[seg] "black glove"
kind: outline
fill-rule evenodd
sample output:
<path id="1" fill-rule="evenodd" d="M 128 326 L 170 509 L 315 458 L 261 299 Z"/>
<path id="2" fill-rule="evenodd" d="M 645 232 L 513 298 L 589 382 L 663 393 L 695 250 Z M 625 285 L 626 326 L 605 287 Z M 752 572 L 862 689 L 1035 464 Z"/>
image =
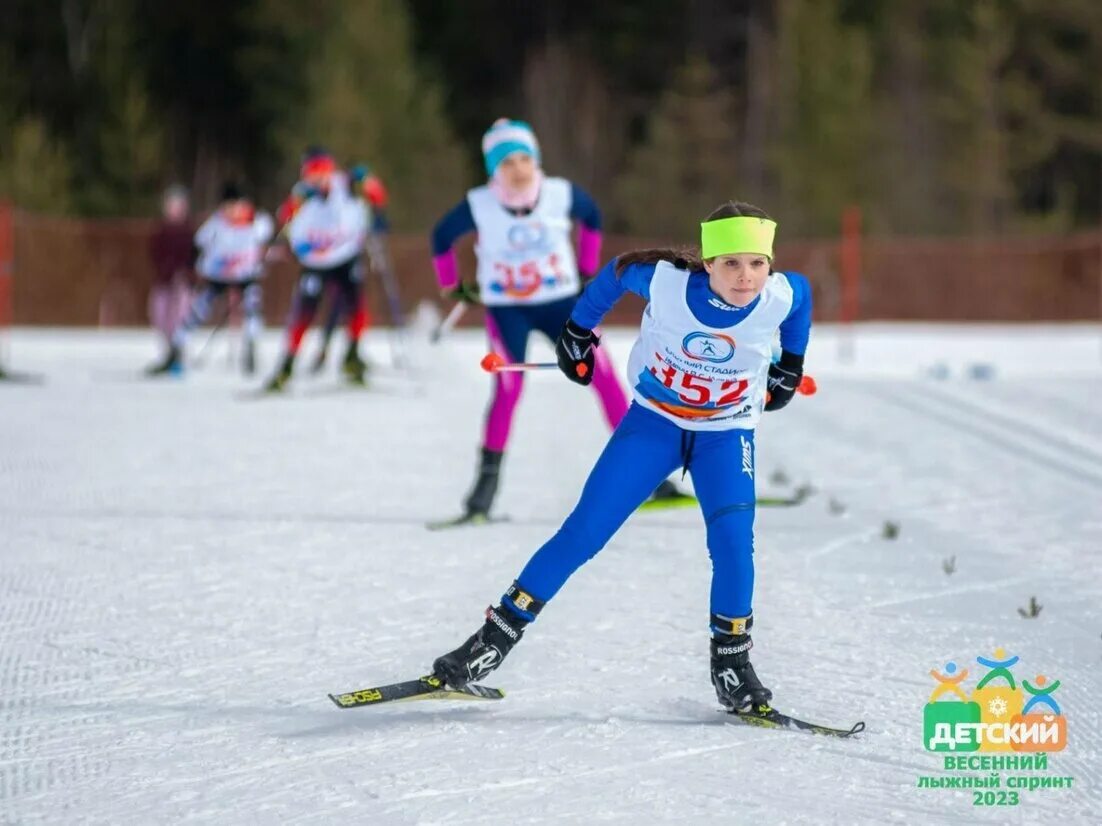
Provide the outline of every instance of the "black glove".
<path id="1" fill-rule="evenodd" d="M 803 373 L 803 365 L 804 357 L 787 351 L 783 351 L 779 361 L 770 365 L 767 383 L 768 394 L 765 406 L 765 411 L 774 411 L 785 407 L 793 397 L 800 383 Z"/>
<path id="2" fill-rule="evenodd" d="M 570 380 L 582 385 L 588 385 L 592 382 L 595 357 L 595 349 L 599 344 L 599 337 L 591 330 L 579 326 L 571 320 L 567 320 L 556 342 L 555 349 L 559 368 Z"/>
<path id="3" fill-rule="evenodd" d="M 461 302 L 467 304 L 475 304 L 479 303 L 479 291 L 477 286 L 473 286 L 461 280 L 454 288 L 445 292 L 447 297 L 457 302 Z"/>

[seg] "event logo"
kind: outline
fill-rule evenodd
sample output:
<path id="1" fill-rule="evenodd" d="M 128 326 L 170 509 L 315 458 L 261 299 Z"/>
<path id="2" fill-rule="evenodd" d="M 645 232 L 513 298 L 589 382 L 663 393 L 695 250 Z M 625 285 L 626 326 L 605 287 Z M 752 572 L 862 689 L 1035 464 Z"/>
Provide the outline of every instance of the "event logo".
<path id="1" fill-rule="evenodd" d="M 932 668 L 929 673 L 937 683 L 923 708 L 923 744 L 927 751 L 944 753 L 944 769 L 951 771 L 981 770 L 991 772 L 984 776 L 919 776 L 918 788 L 982 789 L 974 793 L 973 805 L 1018 805 L 1021 791 L 1071 787 L 1074 778 L 1015 774 L 1002 778 L 1000 770 L 1041 772 L 1049 770 L 1048 753 L 1063 751 L 1067 747 L 1068 724 L 1055 694 L 1062 684 L 1043 675 L 1017 680 L 1011 669 L 1021 661 L 1017 655 L 1011 656 L 1001 647 L 990 656 L 977 656 L 976 663 L 983 668 L 973 689 L 969 693 L 964 686 L 970 670 L 948 661 L 941 672 Z"/>
<path id="2" fill-rule="evenodd" d="M 696 361 L 704 361 L 714 363 L 723 363 L 728 361 L 733 357 L 736 345 L 734 339 L 727 335 L 702 332 L 698 331 L 689 334 L 683 339 L 682 351 L 685 356 Z"/>
<path id="3" fill-rule="evenodd" d="M 548 232 L 546 227 L 542 222 L 536 221 L 514 223 L 509 229 L 507 237 L 511 249 L 524 251 L 544 249 L 547 245 Z"/>
<path id="4" fill-rule="evenodd" d="M 1043 675 L 1017 683 L 1010 669 L 1020 661 L 1018 656 L 1009 657 L 1003 649 L 995 649 L 993 658 L 977 657 L 977 663 L 989 669 L 968 696 L 960 688 L 968 673 L 968 669 L 959 670 L 954 662 L 946 663 L 944 674 L 932 669 L 930 673 L 938 683 L 924 709 L 924 743 L 927 750 L 962 752 L 983 751 L 1048 752 L 1064 750 L 1067 734 L 1066 721 L 1053 695 L 1060 685 L 1060 680 L 1051 682 Z"/>

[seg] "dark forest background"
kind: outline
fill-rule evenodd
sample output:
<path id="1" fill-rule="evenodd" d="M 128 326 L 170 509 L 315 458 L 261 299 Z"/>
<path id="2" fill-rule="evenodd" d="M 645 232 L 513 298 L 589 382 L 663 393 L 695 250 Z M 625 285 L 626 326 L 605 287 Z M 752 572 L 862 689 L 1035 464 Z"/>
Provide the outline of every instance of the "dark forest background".
<path id="1" fill-rule="evenodd" d="M 612 230 L 642 235 L 680 236 L 718 202 L 733 196 L 757 202 L 783 218 L 788 237 L 834 236 L 845 205 L 862 205 L 867 226 L 876 233 L 964 235 L 1066 231 L 1099 225 L 1102 210 L 1102 1 L 1084 0 L 639 0 L 632 2 L 489 0 L 188 0 L 4 0 L 0 38 L 0 192 L 25 209 L 56 214 L 119 216 L 152 214 L 163 186 L 177 180 L 191 187 L 200 206 L 209 206 L 225 178 L 239 178 L 270 207 L 293 182 L 300 152 L 307 143 L 324 142 L 346 161 L 366 160 L 391 188 L 396 229 L 421 230 L 480 179 L 479 136 L 499 116 L 522 117 L 534 123 L 550 173 L 570 176 L 600 199 Z"/>

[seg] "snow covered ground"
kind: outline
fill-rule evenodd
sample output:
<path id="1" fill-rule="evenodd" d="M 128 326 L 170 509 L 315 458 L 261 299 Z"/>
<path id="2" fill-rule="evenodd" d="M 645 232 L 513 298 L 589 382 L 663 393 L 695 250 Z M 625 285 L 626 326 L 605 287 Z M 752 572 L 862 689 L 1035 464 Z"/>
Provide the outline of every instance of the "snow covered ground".
<path id="1" fill-rule="evenodd" d="M 1098 327 L 951 327 L 871 325 L 857 333 L 852 364 L 842 363 L 837 331 L 819 330 L 808 363 L 821 392 L 765 419 L 759 431 L 759 493 L 780 493 L 807 481 L 819 491 L 800 507 L 758 511 L 755 664 L 784 711 L 834 725 L 866 720 L 868 732 L 848 742 L 725 724 L 707 677 L 708 563 L 700 517 L 692 509 L 637 517 L 572 580 L 490 682 L 509 693 L 500 704 L 417 703 L 342 712 L 324 695 L 414 676 L 472 632 L 527 558 L 567 513 L 607 435 L 592 398 L 552 373 L 531 377 L 517 422 L 498 508 L 512 520 L 492 527 L 431 533 L 423 523 L 454 514 L 471 480 L 488 381 L 477 367 L 481 337 L 463 332 L 435 351 L 418 344 L 416 377 L 381 366 L 372 391 L 343 390 L 334 374 L 297 379 L 290 397 L 253 399 L 226 365 L 224 337 L 206 367 L 178 380 L 150 382 L 136 376 L 155 351 L 146 332 L 18 330 L 9 338 L 8 366 L 48 374 L 44 386 L 0 384 L 0 823 L 449 823 L 1099 823 L 1102 798 L 1102 352 Z M 940 759 L 922 748 L 922 707 L 935 685 L 928 672 L 952 660 L 969 666 L 1001 645 L 1022 657 L 1017 676 L 1058 678 L 1070 745 L 1049 762 L 1073 787 L 1024 793 L 1019 807 L 974 807 L 971 791 L 917 788 L 919 775 L 942 775 Z M 615 332 L 606 341 L 622 365 L 631 335 Z M 369 343 L 376 361 L 387 362 L 387 338 L 381 333 Z M 264 342 L 265 367 L 271 369 L 279 344 L 274 331 Z M 1044 607 L 1035 619 L 1018 616 L 1032 596 Z M 887 520 L 900 524 L 898 539 L 882 536 Z"/>

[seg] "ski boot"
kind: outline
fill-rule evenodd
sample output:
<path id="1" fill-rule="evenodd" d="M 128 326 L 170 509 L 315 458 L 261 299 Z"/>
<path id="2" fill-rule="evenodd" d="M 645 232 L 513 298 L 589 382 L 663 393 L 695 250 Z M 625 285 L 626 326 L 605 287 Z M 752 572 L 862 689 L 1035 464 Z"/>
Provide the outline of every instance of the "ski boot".
<path id="1" fill-rule="evenodd" d="M 147 368 L 145 372 L 147 376 L 174 375 L 182 374 L 183 368 L 180 349 L 175 345 L 170 345 L 168 352 L 162 361 Z"/>
<path id="2" fill-rule="evenodd" d="M 344 374 L 350 383 L 362 386 L 366 385 L 365 376 L 367 368 L 366 364 L 360 356 L 357 342 L 351 342 L 347 353 L 343 363 L 342 368 Z"/>
<path id="3" fill-rule="evenodd" d="M 243 370 L 246 376 L 251 376 L 255 375 L 257 369 L 255 341 L 247 338 L 244 344 L 243 363 Z"/>
<path id="4" fill-rule="evenodd" d="M 498 607 L 487 607 L 485 624 L 459 648 L 436 659 L 433 664 L 433 674 L 451 687 L 461 687 L 470 682 L 476 682 L 497 668 L 523 635 L 525 629 L 542 608 L 544 603 L 525 593 L 514 582 Z"/>
<path id="5" fill-rule="evenodd" d="M 721 705 L 731 711 L 742 711 L 769 706 L 773 693 L 763 686 L 749 660 L 752 641 L 748 632 L 753 624 L 753 617 L 729 618 L 712 614 L 713 635 L 711 641 L 711 679 Z M 729 633 L 716 629 L 725 629 L 735 633 Z"/>
<path id="6" fill-rule="evenodd" d="M 264 387 L 264 391 L 273 393 L 280 392 L 284 389 L 290 380 L 293 372 L 294 355 L 286 355 L 277 373 L 268 381 Z"/>
<path id="7" fill-rule="evenodd" d="M 486 521 L 489 517 L 489 512 L 497 493 L 500 475 L 500 468 L 503 457 L 503 452 L 482 448 L 479 473 L 474 486 L 465 501 L 466 516 L 469 521 Z"/>

